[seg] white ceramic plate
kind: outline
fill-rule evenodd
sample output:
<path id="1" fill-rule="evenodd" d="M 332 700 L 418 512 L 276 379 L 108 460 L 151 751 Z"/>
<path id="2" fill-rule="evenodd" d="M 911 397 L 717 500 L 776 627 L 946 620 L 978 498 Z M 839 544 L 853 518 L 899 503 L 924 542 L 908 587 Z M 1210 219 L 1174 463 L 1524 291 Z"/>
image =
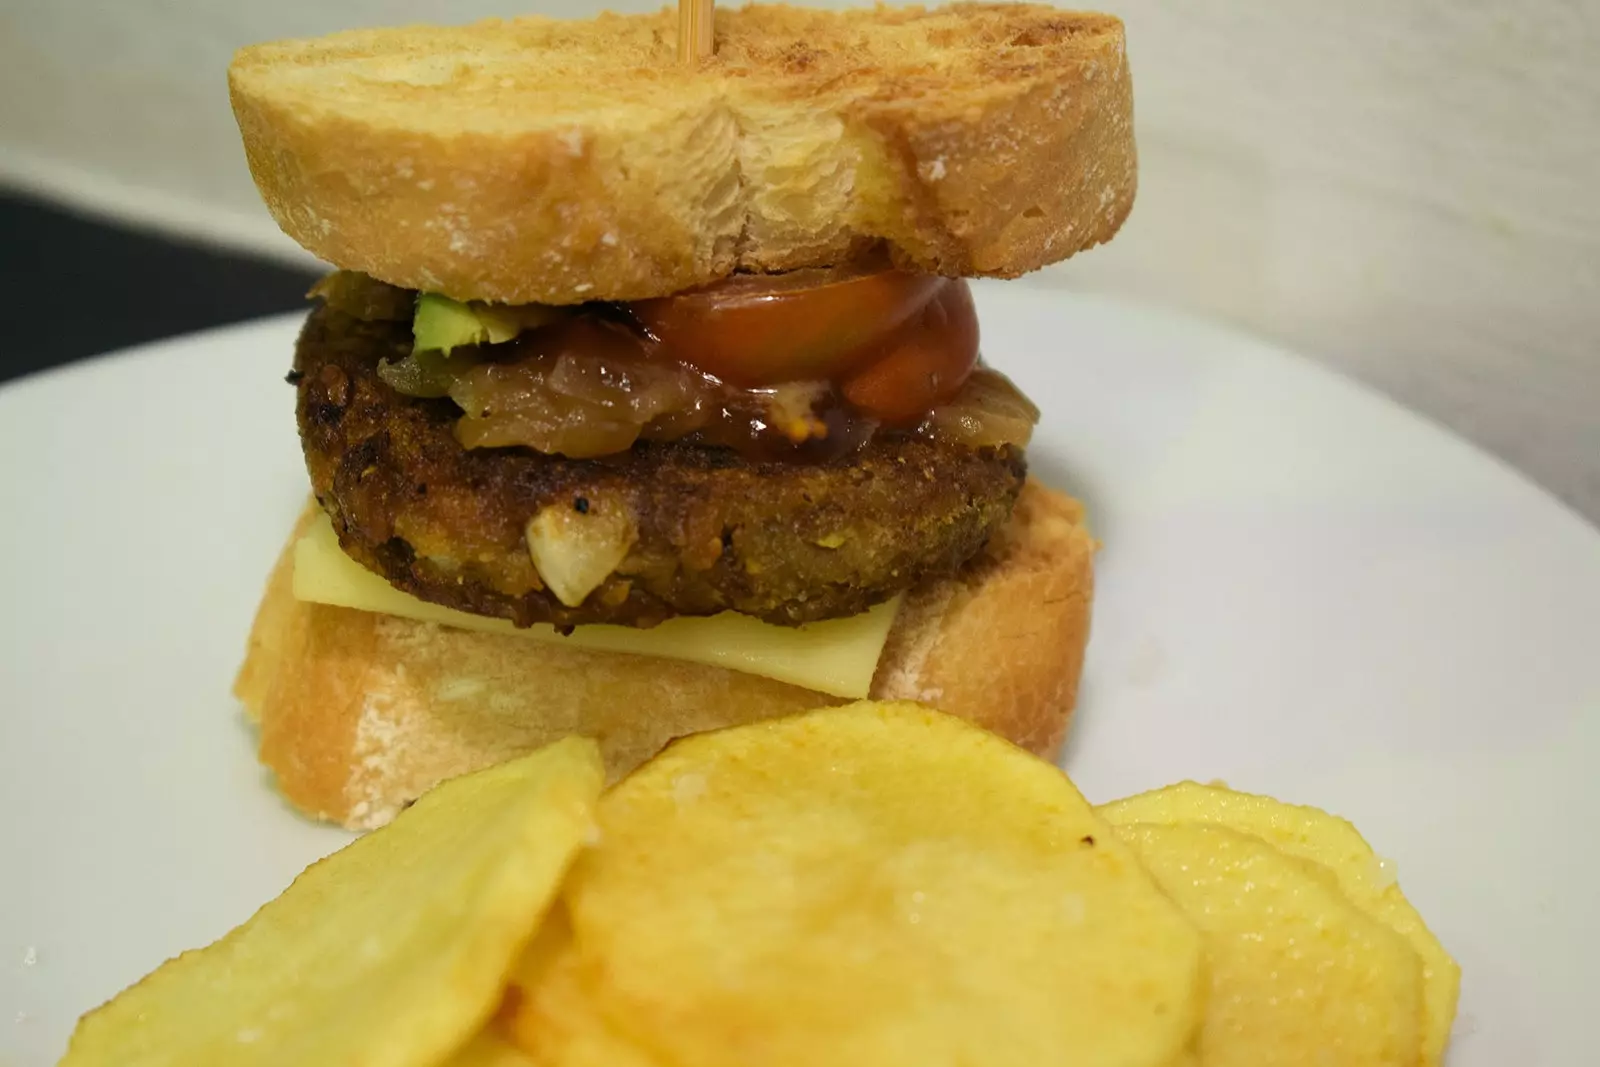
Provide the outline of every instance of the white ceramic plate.
<path id="1" fill-rule="evenodd" d="M 1279 351 L 1190 320 L 1016 284 L 980 287 L 987 354 L 1043 405 L 1045 418 L 1031 455 L 1037 473 L 1084 496 L 1103 543 L 1092 645 L 1067 766 L 1093 801 L 1195 776 L 1342 812 L 1397 864 L 1403 886 L 1465 968 L 1455 1066 L 1593 1063 L 1588 1024 L 1600 971 L 1596 886 L 1600 876 L 1600 535 L 1505 468 L 1404 412 Z M 153 346 L 0 389 L 0 1065 L 28 1067 L 54 1062 L 76 1017 L 176 952 L 220 936 L 346 835 L 300 822 L 272 793 L 228 688 L 266 572 L 306 491 L 285 373 L 297 322 L 285 318 Z"/>

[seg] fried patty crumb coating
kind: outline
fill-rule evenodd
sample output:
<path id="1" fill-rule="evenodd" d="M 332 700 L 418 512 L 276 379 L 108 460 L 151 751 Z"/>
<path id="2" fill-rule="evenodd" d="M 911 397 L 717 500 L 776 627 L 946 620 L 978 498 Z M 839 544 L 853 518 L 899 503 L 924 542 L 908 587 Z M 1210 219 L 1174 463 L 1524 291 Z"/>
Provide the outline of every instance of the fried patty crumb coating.
<path id="1" fill-rule="evenodd" d="M 851 456 L 825 462 L 765 461 L 691 443 L 642 444 L 615 456 L 579 461 L 518 448 L 466 449 L 452 433 L 460 411 L 451 401 L 404 398 L 378 378 L 380 360 L 402 358 L 411 348 L 408 323 L 364 322 L 323 306 L 311 313 L 296 348 L 299 429 L 313 487 L 349 555 L 400 588 L 430 602 L 518 623 L 653 625 L 675 615 L 709 615 L 729 609 L 786 626 L 855 614 L 925 580 L 954 573 L 1007 519 L 1025 478 L 1024 454 L 1013 448 L 975 450 L 898 435 L 880 435 Z"/>

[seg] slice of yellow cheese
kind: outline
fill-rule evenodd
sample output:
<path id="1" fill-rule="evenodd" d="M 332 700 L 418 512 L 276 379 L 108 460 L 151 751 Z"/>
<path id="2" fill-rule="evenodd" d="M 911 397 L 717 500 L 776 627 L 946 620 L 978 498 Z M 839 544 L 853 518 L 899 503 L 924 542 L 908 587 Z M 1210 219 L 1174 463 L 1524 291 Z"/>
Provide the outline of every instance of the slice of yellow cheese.
<path id="1" fill-rule="evenodd" d="M 342 550 L 329 520 L 324 516 L 294 545 L 294 594 L 297 599 L 479 631 L 520 635 L 532 640 L 573 643 L 579 647 L 683 660 L 755 674 L 841 698 L 867 698 L 871 682 L 898 608 L 899 598 L 856 616 L 792 628 L 777 626 L 731 612 L 705 618 L 677 617 L 648 630 L 606 625 L 581 626 L 565 637 L 548 624 L 519 628 L 505 620 L 479 616 L 429 603 L 401 591 L 349 558 Z"/>

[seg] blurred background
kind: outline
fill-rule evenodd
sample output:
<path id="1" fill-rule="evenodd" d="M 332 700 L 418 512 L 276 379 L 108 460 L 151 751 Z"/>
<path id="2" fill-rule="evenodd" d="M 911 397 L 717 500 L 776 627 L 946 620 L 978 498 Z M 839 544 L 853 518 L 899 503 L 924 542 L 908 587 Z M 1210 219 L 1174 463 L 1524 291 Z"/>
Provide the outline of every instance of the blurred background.
<path id="1" fill-rule="evenodd" d="M 1600 517 L 1600 8 L 1589 0 L 1530 0 L 1502 5 L 1441 0 L 1276 0 L 1101 0 L 1127 21 L 1141 153 L 1141 189 L 1133 216 L 1116 243 L 1044 273 L 1038 281 L 1160 302 L 1225 320 L 1296 349 L 1369 383 L 1497 454 L 1597 521 Z M 279 233 L 255 197 L 228 106 L 224 74 L 231 50 L 248 42 L 362 26 L 536 12 L 564 16 L 660 7 L 650 0 L 549 0 L 522 6 L 501 0 L 120 0 L 0 0 L 0 277 L 12 302 L 0 378 L 143 339 L 295 307 L 316 265 Z"/>

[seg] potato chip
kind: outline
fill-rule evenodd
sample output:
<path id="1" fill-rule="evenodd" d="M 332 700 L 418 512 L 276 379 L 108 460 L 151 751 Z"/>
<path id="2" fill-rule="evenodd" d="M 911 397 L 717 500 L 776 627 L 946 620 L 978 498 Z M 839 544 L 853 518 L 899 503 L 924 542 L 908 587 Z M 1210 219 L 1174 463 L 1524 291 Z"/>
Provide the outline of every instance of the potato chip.
<path id="1" fill-rule="evenodd" d="M 469 1040 L 498 1004 L 509 972 L 546 910 L 572 858 L 593 828 L 592 815 L 604 774 L 595 744 L 571 738 L 512 762 L 439 785 L 391 823 L 308 868 L 284 893 L 209 948 L 185 953 L 80 1021 L 63 1063 L 69 1067 L 190 1065 L 260 1067 L 434 1067 Z"/>
<path id="2" fill-rule="evenodd" d="M 1123 1065 L 1181 1062 L 1199 1024 L 1202 987 L 1200 937 L 1058 769 L 965 722 L 910 704 L 863 703 L 681 740 L 607 794 L 601 805 L 602 844 L 576 865 L 565 892 L 574 939 L 536 969 L 512 1032 L 535 1036 L 539 1061 L 557 1067 L 598 1062 L 598 1050 L 627 1048 L 633 1062 L 758 1067 L 827 1064 Z"/>
<path id="3" fill-rule="evenodd" d="M 1099 813 L 1111 823 L 1212 824 L 1256 835 L 1290 855 L 1317 862 L 1332 871 L 1344 893 L 1357 908 L 1403 935 L 1422 959 L 1424 979 L 1422 1067 L 1435 1067 L 1440 1063 L 1454 1023 L 1460 984 L 1460 969 L 1403 894 L 1395 878 L 1352 824 L 1321 810 L 1189 781 L 1101 806 Z"/>
<path id="4" fill-rule="evenodd" d="M 651 1067 L 654 1061 L 610 1032 L 594 1013 L 592 1004 L 575 982 L 571 927 L 564 904 L 558 900 L 551 908 L 539 930 L 513 970 L 501 1014 L 501 1024 L 513 1043 L 532 1054 L 535 1062 L 604 1067 Z M 542 1005 L 540 1013 L 532 1010 L 531 1001 L 536 996 Z"/>
<path id="5" fill-rule="evenodd" d="M 440 1067 L 537 1067 L 536 1063 L 492 1026 L 482 1031 L 461 1049 L 443 1063 Z"/>
<path id="6" fill-rule="evenodd" d="M 647 1051 L 628 1042 L 598 1015 L 594 1001 L 579 984 L 577 976 L 578 955 L 571 951 L 572 934 L 562 908 L 555 907 L 512 977 L 504 1020 L 509 1039 L 530 1054 L 533 1062 L 542 1065 L 559 1064 L 565 1067 L 663 1067 Z"/>
<path id="7" fill-rule="evenodd" d="M 1210 990 L 1198 1057 L 1205 1067 L 1257 1067 L 1264 1064 L 1336 1063 L 1344 1067 L 1411 1067 L 1418 1059 L 1422 983 L 1420 960 L 1403 937 L 1360 911 L 1345 898 L 1332 875 L 1319 865 L 1286 855 L 1258 837 L 1215 826 L 1130 823 L 1115 831 L 1134 848 L 1156 879 L 1204 932 Z"/>

